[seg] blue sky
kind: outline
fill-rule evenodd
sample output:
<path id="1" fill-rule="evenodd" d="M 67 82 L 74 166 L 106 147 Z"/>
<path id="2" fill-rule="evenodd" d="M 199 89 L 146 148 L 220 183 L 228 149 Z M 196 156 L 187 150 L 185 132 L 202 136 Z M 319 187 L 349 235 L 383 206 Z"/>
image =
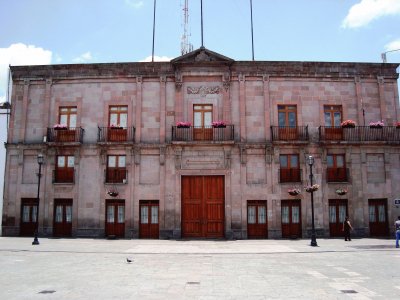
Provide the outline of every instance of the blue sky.
<path id="1" fill-rule="evenodd" d="M 153 0 L 0 0 L 0 19 L 3 23 L 0 27 L 0 102 L 6 99 L 7 65 L 90 63 L 143 61 L 151 55 L 152 48 Z M 253 0 L 255 60 L 288 61 L 328 61 L 381 62 L 381 53 L 389 50 L 400 49 L 400 0 Z M 220 53 L 236 60 L 251 60 L 250 9 L 250 0 L 203 0 L 204 30 L 204 45 L 209 49 Z M 155 55 L 165 60 L 179 56 L 182 32 L 182 0 L 157 0 L 155 51 Z M 200 0 L 189 0 L 189 19 L 190 41 L 197 50 L 201 45 L 200 22 Z M 5 150 L 0 148 L 0 194 L 2 194 L 2 184 Z M 400 50 L 386 54 L 388 62 L 400 62 Z M 5 142 L 5 115 L 0 115 L 1 126 L 0 139 Z"/>

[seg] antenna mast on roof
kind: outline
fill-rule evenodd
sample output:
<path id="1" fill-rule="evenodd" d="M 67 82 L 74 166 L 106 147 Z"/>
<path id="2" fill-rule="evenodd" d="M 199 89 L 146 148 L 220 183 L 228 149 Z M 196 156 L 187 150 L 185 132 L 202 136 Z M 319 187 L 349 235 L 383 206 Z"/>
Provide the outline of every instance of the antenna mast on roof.
<path id="1" fill-rule="evenodd" d="M 182 24 L 183 28 L 183 34 L 181 38 L 181 55 L 183 55 L 192 51 L 193 51 L 193 45 L 189 42 L 189 38 L 190 34 L 188 28 L 188 20 L 189 16 L 188 9 L 188 0 L 184 0 L 183 11 L 183 20 Z"/>

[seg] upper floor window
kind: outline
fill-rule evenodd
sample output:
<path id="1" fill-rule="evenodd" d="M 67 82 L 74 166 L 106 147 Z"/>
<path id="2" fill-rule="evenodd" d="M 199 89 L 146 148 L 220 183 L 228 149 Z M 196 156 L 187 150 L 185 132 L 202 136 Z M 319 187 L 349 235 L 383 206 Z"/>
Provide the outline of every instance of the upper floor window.
<path id="1" fill-rule="evenodd" d="M 342 154 L 331 154 L 327 155 L 327 181 L 330 182 L 346 182 L 347 180 L 347 173 L 345 165 L 345 156 Z"/>
<path id="2" fill-rule="evenodd" d="M 280 155 L 280 182 L 301 182 L 300 175 L 299 162 L 299 158 L 297 154 L 289 154 L 287 155 Z"/>
<path id="3" fill-rule="evenodd" d="M 110 106 L 109 109 L 109 126 L 113 125 L 115 126 L 119 126 L 125 128 L 127 127 L 127 117 L 128 107 L 126 106 Z"/>
<path id="4" fill-rule="evenodd" d="M 342 106 L 340 105 L 326 105 L 325 104 L 324 109 L 325 127 L 339 127 L 341 126 L 342 118 Z"/>
<path id="5" fill-rule="evenodd" d="M 74 156 L 70 155 L 58 155 L 56 161 L 56 168 L 55 173 L 54 182 L 59 183 L 64 182 L 68 183 L 74 181 Z"/>
<path id="6" fill-rule="evenodd" d="M 59 110 L 59 124 L 65 125 L 68 127 L 76 127 L 77 115 L 77 108 L 75 107 L 60 107 Z"/>
<path id="7" fill-rule="evenodd" d="M 200 127 L 211 126 L 212 124 L 212 118 L 213 106 L 208 104 L 200 105 L 195 104 L 193 107 L 193 112 L 194 116 L 193 118 L 195 127 Z"/>
<path id="8" fill-rule="evenodd" d="M 108 155 L 107 160 L 106 181 L 106 182 L 111 183 L 124 183 L 126 180 L 126 156 L 124 155 Z"/>
<path id="9" fill-rule="evenodd" d="M 278 121 L 279 127 L 296 127 L 297 125 L 297 106 L 295 105 L 278 105 Z"/>

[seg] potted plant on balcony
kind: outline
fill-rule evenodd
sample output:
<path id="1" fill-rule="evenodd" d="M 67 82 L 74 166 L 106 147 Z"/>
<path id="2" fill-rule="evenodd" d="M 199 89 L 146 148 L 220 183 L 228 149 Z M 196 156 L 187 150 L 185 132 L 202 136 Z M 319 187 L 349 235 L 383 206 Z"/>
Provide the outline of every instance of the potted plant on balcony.
<path id="1" fill-rule="evenodd" d="M 189 122 L 177 122 L 176 124 L 177 128 L 190 128 L 192 124 Z"/>
<path id="2" fill-rule="evenodd" d="M 123 129 L 123 127 L 119 124 L 111 124 L 110 127 L 112 129 Z"/>
<path id="3" fill-rule="evenodd" d="M 112 188 L 107 191 L 107 194 L 112 197 L 117 197 L 119 194 L 118 189 L 117 191 L 116 187 L 113 186 Z"/>
<path id="4" fill-rule="evenodd" d="M 53 126 L 54 130 L 67 130 L 68 126 L 67 128 L 67 125 L 61 124 L 56 124 Z"/>
<path id="5" fill-rule="evenodd" d="M 396 122 L 395 125 L 396 128 L 400 129 L 400 122 Z"/>
<path id="6" fill-rule="evenodd" d="M 343 188 L 340 188 L 335 191 L 338 195 L 340 195 L 341 196 L 347 194 L 348 190 Z"/>
<path id="7" fill-rule="evenodd" d="M 370 122 L 369 125 L 370 128 L 382 128 L 384 125 L 383 121 L 377 121 L 375 122 Z"/>
<path id="8" fill-rule="evenodd" d="M 342 128 L 354 128 L 356 125 L 355 121 L 351 120 L 346 120 L 342 122 L 341 125 Z"/>
<path id="9" fill-rule="evenodd" d="M 313 186 L 309 185 L 305 187 L 306 192 L 310 193 L 313 192 L 317 191 L 319 189 L 319 185 L 317 184 L 316 184 L 311 185 Z"/>
<path id="10" fill-rule="evenodd" d="M 213 123 L 212 121 L 212 126 L 215 128 L 225 128 L 226 126 L 226 122 L 222 121 L 214 121 Z"/>
<path id="11" fill-rule="evenodd" d="M 289 195 L 294 196 L 299 195 L 301 193 L 300 189 L 296 188 L 291 188 L 293 189 L 288 189 L 288 191 Z"/>

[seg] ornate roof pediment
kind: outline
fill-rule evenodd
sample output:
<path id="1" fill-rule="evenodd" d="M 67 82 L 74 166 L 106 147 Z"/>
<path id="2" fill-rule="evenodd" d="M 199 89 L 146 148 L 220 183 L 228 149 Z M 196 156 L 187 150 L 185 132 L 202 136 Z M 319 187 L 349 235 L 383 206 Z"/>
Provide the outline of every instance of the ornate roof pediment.
<path id="1" fill-rule="evenodd" d="M 234 62 L 234 60 L 220 54 L 207 49 L 204 47 L 202 47 L 198 49 L 181 56 L 178 57 L 172 60 L 171 61 L 172 64 L 176 64 L 197 63 L 207 63 L 212 62 L 226 64 L 230 64 Z"/>

